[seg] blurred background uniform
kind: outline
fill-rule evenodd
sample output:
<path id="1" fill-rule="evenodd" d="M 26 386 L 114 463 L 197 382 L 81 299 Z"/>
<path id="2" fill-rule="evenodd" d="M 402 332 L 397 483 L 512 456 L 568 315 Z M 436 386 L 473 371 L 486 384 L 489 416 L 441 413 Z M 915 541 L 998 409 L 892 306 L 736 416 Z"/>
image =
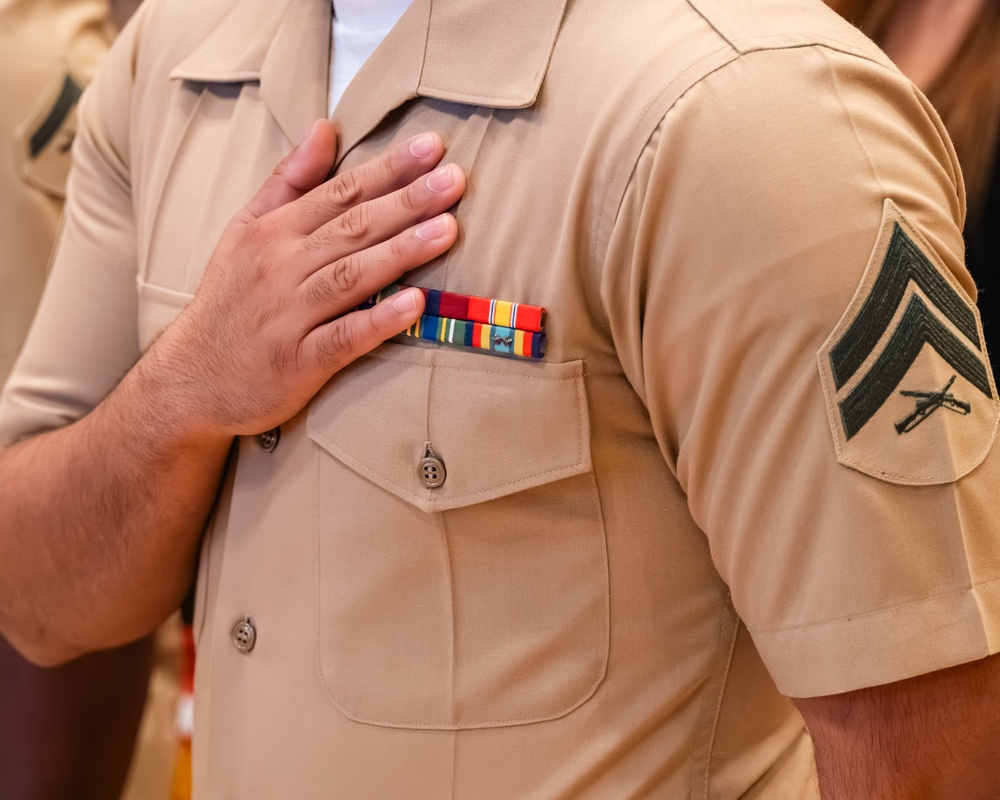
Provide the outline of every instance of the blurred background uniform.
<path id="1" fill-rule="evenodd" d="M 90 655 L 56 670 L 34 668 L 0 638 L 0 799 L 14 800 L 118 800 L 133 760 L 125 797 L 129 800 L 167 800 L 175 758 L 174 722 L 180 637 L 176 621 L 161 631 L 157 649 L 150 638 L 114 651 Z M 77 101 L 113 39 L 112 10 L 120 22 L 132 9 L 102 0 L 0 0 L 0 386 L 4 382 L 20 349 L 43 290 L 50 251 L 57 233 L 70 163 Z M 149 685 L 150 691 L 139 745 L 132 754 Z"/>
<path id="2" fill-rule="evenodd" d="M 923 91 L 939 113 L 953 141 L 964 174 L 968 204 L 966 228 L 967 265 L 980 290 L 978 302 L 994 373 L 1000 375 L 1000 185 L 1000 0 L 827 0 L 828 4 L 877 42 L 898 67 Z"/>

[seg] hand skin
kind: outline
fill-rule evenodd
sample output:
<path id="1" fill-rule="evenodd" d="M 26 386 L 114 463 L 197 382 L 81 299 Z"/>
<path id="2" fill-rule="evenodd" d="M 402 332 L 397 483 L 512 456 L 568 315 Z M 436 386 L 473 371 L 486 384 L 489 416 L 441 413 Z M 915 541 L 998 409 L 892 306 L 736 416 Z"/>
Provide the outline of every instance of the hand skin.
<path id="1" fill-rule="evenodd" d="M 419 135 L 356 169 L 325 182 L 334 161 L 336 134 L 330 122 L 321 119 L 226 227 L 193 300 L 99 406 L 78 422 L 7 448 L 0 455 L 0 630 L 29 660 L 51 666 L 88 651 L 125 644 L 149 632 L 179 605 L 190 585 L 199 539 L 217 492 L 233 437 L 256 434 L 278 426 L 299 412 L 335 372 L 415 322 L 424 308 L 419 290 L 400 292 L 369 311 L 351 312 L 362 300 L 450 248 L 458 228 L 448 210 L 464 191 L 464 175 L 455 164 L 432 171 L 444 154 L 437 134 Z"/>
<path id="2" fill-rule="evenodd" d="M 1000 796 L 1000 655 L 903 681 L 839 695 L 795 700 L 813 740 L 822 800 L 986 800 Z"/>

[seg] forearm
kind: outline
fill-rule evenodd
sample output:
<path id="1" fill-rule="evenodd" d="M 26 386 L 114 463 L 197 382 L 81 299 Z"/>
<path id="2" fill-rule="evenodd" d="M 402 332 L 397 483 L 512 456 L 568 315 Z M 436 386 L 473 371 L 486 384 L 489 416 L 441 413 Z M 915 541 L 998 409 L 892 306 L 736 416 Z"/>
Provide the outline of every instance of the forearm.
<path id="1" fill-rule="evenodd" d="M 458 226 L 446 211 L 462 194 L 465 176 L 452 165 L 427 175 L 444 154 L 440 137 L 429 133 L 398 144 L 380 158 L 327 182 L 335 152 L 335 128 L 323 119 L 282 163 L 226 228 L 191 301 L 107 398 L 79 422 L 0 452 L 0 560 L 0 630 L 29 657 L 42 662 L 61 661 L 86 650 L 117 645 L 147 632 L 179 603 L 189 585 L 199 538 L 215 498 L 232 438 L 267 431 L 295 416 L 336 371 L 416 322 L 423 309 L 423 294 L 411 288 L 368 310 L 352 310 L 375 292 L 399 279 L 403 273 L 442 254 L 455 240 Z"/>
<path id="2" fill-rule="evenodd" d="M 996 757 L 1000 728 L 1000 657 L 994 657 L 892 684 L 836 696 L 797 700 L 813 739 L 822 800 L 955 800 L 984 800 L 1000 796 L 1000 761 Z"/>
<path id="3" fill-rule="evenodd" d="M 123 644 L 149 631 L 180 603 L 192 577 L 199 538 L 214 499 L 231 439 L 225 436 L 194 435 L 184 421 L 185 399 L 156 372 L 153 355 L 136 366 L 108 398 L 86 417 L 65 428 L 35 437 L 0 453 L 0 504 L 6 522 L 0 530 L 0 624 L 5 635 L 31 659 L 44 663 L 59 662 L 88 650 Z"/>

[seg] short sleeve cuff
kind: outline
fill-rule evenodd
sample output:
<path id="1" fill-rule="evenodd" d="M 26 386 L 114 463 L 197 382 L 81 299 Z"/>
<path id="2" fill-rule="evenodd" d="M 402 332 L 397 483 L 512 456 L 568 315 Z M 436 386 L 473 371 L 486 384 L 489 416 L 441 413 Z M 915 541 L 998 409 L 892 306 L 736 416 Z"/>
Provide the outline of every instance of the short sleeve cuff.
<path id="1" fill-rule="evenodd" d="M 780 691 L 789 697 L 810 697 L 837 694 L 877 685 L 883 685 L 980 659 L 1000 651 L 1000 581 L 992 581 L 966 590 L 874 612 L 802 627 L 765 632 L 751 630 L 752 636 Z"/>

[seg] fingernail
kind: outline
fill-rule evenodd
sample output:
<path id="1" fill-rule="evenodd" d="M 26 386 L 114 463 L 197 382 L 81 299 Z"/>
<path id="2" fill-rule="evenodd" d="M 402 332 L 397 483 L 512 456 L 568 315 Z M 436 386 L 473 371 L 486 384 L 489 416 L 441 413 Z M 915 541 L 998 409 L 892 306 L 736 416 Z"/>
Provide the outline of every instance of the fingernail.
<path id="1" fill-rule="evenodd" d="M 435 240 L 443 236 L 447 231 L 447 221 L 445 215 L 441 215 L 419 225 L 415 231 L 416 236 L 422 240 L 427 242 Z"/>
<path id="2" fill-rule="evenodd" d="M 416 294 L 417 290 L 410 289 L 396 294 L 392 298 L 391 303 L 394 310 L 401 313 L 410 312 L 416 308 Z"/>
<path id="3" fill-rule="evenodd" d="M 428 176 L 426 180 L 426 184 L 429 189 L 434 192 L 440 192 L 449 188 L 453 185 L 454 181 L 450 164 L 437 169 Z"/>
<path id="4" fill-rule="evenodd" d="M 434 146 L 434 137 L 429 133 L 425 133 L 412 139 L 409 144 L 409 150 L 413 156 L 420 158 L 427 157 L 433 152 Z"/>

